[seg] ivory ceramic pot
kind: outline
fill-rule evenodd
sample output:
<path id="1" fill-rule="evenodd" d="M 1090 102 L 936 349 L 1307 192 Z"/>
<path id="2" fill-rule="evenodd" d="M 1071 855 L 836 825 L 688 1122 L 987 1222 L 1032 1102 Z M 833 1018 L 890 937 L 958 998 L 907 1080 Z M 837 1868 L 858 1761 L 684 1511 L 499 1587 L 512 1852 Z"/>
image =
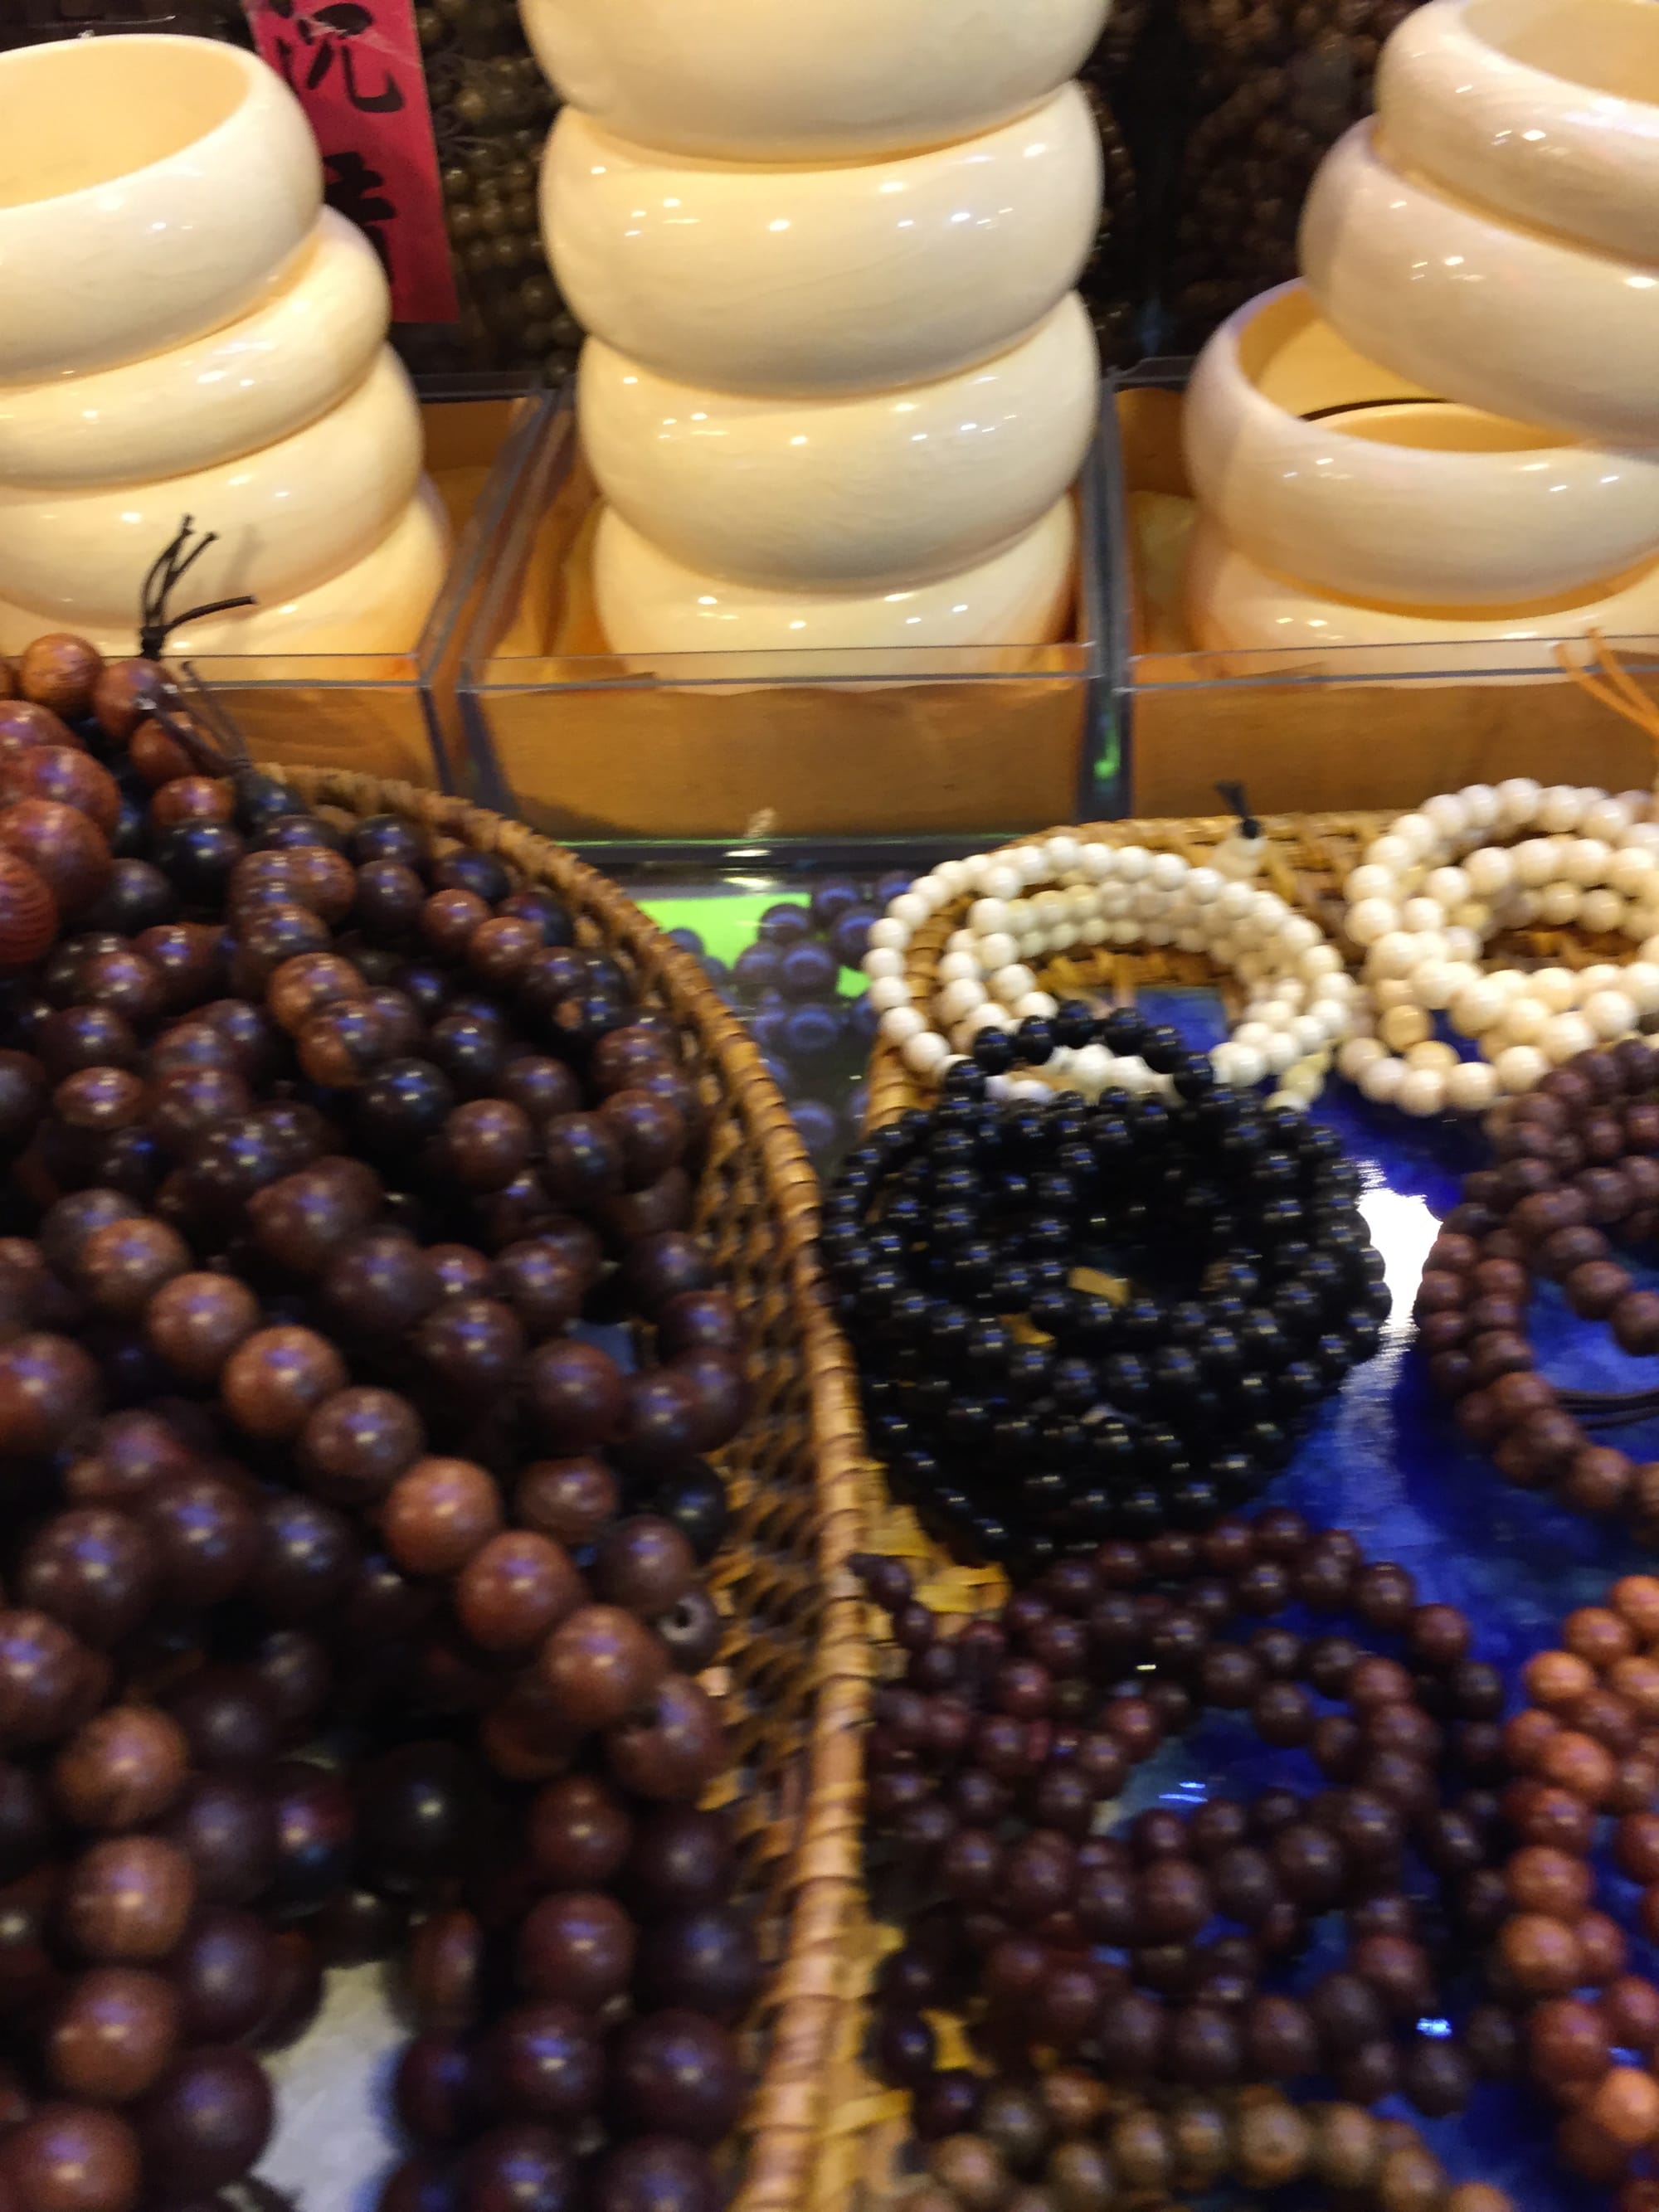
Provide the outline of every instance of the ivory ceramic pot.
<path id="1" fill-rule="evenodd" d="M 303 257 L 246 315 L 179 346 L 103 372 L 0 387 L 0 482 L 27 487 L 82 487 L 179 474 L 242 454 L 284 437 L 337 403 L 364 378 L 386 333 L 391 305 L 379 256 L 358 227 L 327 208 Z"/>
<path id="2" fill-rule="evenodd" d="M 524 27 L 541 65 L 563 97 L 612 132 L 665 149 L 757 161 L 860 158 L 945 142 L 988 130 L 1048 97 L 1086 58 L 1107 15 L 1101 0 L 520 0 Z"/>
<path id="3" fill-rule="evenodd" d="M 1437 0 L 1409 14 L 1384 47 L 1376 83 L 1376 102 L 1390 157 L 1494 210 L 1641 264 L 1659 264 L 1659 13 L 1650 0 Z"/>
<path id="4" fill-rule="evenodd" d="M 1320 316 L 1304 287 L 1296 283 L 1258 296 L 1218 329 L 1200 357 L 1186 393 L 1182 425 L 1188 476 L 1200 501 L 1232 544 L 1267 567 L 1354 598 L 1403 605 L 1501 605 L 1587 586 L 1659 553 L 1659 453 L 1616 452 L 1448 402 L 1357 354 Z"/>
<path id="5" fill-rule="evenodd" d="M 1051 313 L 1078 277 L 1094 240 L 1101 190 L 1100 142 L 1085 94 L 1074 83 L 1018 120 L 969 140 L 866 163 L 770 168 L 666 155 L 603 131 L 574 109 L 565 108 L 551 134 L 541 177 L 543 228 L 560 286 L 574 315 L 591 334 L 667 376 L 724 390 L 799 395 L 873 389 L 939 378 L 1007 348 Z"/>
<path id="6" fill-rule="evenodd" d="M 613 652 L 648 655 L 769 651 L 915 649 L 994 645 L 1026 646 L 1051 641 L 1062 633 L 1073 603 L 1077 532 L 1074 503 L 1068 495 L 1011 546 L 952 576 L 901 589 L 815 592 L 725 582 L 686 568 L 657 548 L 614 510 L 605 509 L 594 538 L 593 580 L 599 622 Z"/>
<path id="7" fill-rule="evenodd" d="M 1556 672 L 1552 643 L 1598 631 L 1611 637 L 1659 635 L 1659 559 L 1586 595 L 1568 593 L 1503 610 L 1425 606 L 1407 608 L 1366 605 L 1267 569 L 1227 542 L 1212 519 L 1201 514 L 1188 543 L 1183 594 L 1189 634 L 1201 651 L 1264 650 L 1286 654 L 1310 671 L 1353 675 L 1400 673 L 1414 665 L 1426 672 L 1447 666 L 1450 657 L 1467 668 L 1470 647 L 1488 647 L 1492 669 Z"/>
<path id="8" fill-rule="evenodd" d="M 255 301 L 307 242 L 321 207 L 322 176 L 317 146 L 297 101 L 257 57 L 216 41 L 157 34 L 53 41 L 0 54 L 0 383 L 105 368 L 165 349 L 238 317 Z"/>
<path id="9" fill-rule="evenodd" d="M 1431 392 L 1504 416 L 1615 446 L 1659 444 L 1659 258 L 1642 267 L 1507 222 L 1392 166 L 1370 122 L 1351 130 L 1320 165 L 1304 210 L 1298 246 L 1304 278 L 1320 310 L 1352 348 Z"/>
<path id="10" fill-rule="evenodd" d="M 923 579 L 957 569 L 1027 531 L 1072 483 L 1088 449 L 1097 408 L 1098 355 L 1091 324 L 1080 299 L 1073 293 L 1020 344 L 951 378 L 884 393 L 808 402 L 733 395 L 669 380 L 591 339 L 580 364 L 580 421 L 585 451 L 604 494 L 620 514 L 678 562 L 724 577 L 787 586 Z"/>
<path id="11" fill-rule="evenodd" d="M 50 612 L 53 627 L 79 630 L 134 620 L 143 574 L 187 514 L 219 539 L 191 570 L 191 591 L 202 601 L 250 592 L 264 604 L 307 591 L 362 558 L 384 535 L 412 497 L 422 466 L 422 428 L 415 392 L 396 356 L 383 348 L 364 380 L 340 404 L 291 436 L 231 461 L 140 484 L 46 491 L 0 485 L 0 594 Z"/>
<path id="12" fill-rule="evenodd" d="M 448 560 L 450 535 L 442 501 L 425 479 L 382 538 L 349 567 L 302 592 L 195 623 L 177 633 L 171 649 L 204 659 L 221 655 L 304 656 L 412 653 L 441 587 Z M 51 610 L 0 600 L 0 652 L 15 653 L 54 624 Z M 89 625 L 81 632 L 107 655 L 127 655 L 135 650 L 135 621 L 130 617 L 115 625 Z"/>

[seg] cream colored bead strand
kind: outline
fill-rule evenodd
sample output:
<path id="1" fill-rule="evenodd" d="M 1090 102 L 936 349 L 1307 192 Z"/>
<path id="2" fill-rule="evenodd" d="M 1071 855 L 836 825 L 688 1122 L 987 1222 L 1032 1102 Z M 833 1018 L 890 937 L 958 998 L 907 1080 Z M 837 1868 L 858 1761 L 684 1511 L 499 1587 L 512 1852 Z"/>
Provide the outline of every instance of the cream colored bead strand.
<path id="1" fill-rule="evenodd" d="M 1500 1096 L 1529 1092 L 1551 1067 L 1595 1045 L 1635 1033 L 1659 1011 L 1659 831 L 1650 796 L 1513 779 L 1438 795 L 1389 823 L 1345 882 L 1346 933 L 1365 953 L 1360 1024 L 1337 1054 L 1337 1067 L 1369 1097 L 1419 1115 L 1485 1110 Z M 1493 935 L 1534 922 L 1564 928 L 1576 922 L 1598 935 L 1620 932 L 1640 947 L 1633 961 L 1588 967 L 1482 968 L 1480 953 Z M 1467 1060 L 1433 1032 L 1435 1015 L 1480 1050 L 1480 1060 Z"/>
<path id="2" fill-rule="evenodd" d="M 1211 1056 L 1220 1080 L 1241 1088 L 1276 1078 L 1273 1102 L 1304 1109 L 1322 1089 L 1334 1044 L 1348 1033 L 1357 988 L 1316 925 L 1255 882 L 1267 841 L 1248 823 L 1217 852 L 1218 866 L 1192 864 L 1178 854 L 1079 840 L 1065 833 L 1001 853 L 943 865 L 895 899 L 872 930 L 865 966 L 883 1035 L 896 1045 L 912 1073 L 936 1081 L 987 1026 L 1012 1030 L 1027 1018 L 1052 1016 L 1059 1002 L 1039 987 L 1033 964 L 1060 952 L 1148 944 L 1204 953 L 1237 975 L 1249 994 L 1240 1023 Z M 1145 1062 L 1092 1046 L 1058 1049 L 1044 1067 L 993 1080 L 993 1096 L 1042 1097 L 1057 1089 L 1150 1091 L 1169 1087 Z M 966 894 L 971 902 L 939 960 L 930 1024 L 905 981 L 906 955 L 914 930 Z"/>

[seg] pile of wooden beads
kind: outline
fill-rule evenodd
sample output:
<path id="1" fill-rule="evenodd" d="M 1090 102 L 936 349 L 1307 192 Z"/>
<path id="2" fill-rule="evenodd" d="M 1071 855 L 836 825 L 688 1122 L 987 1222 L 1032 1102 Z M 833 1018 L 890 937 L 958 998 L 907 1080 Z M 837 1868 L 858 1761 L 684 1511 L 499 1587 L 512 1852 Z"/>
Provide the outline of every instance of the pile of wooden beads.
<path id="1" fill-rule="evenodd" d="M 933 2142 L 926 2153 L 929 2183 L 904 2199 L 908 2212 L 1106 2212 L 1167 2203 L 1171 2191 L 1206 2198 L 1231 2181 L 1254 2193 L 1312 2181 L 1340 2194 L 1343 2204 L 1377 2207 L 1377 2212 L 1514 2212 L 1507 2193 L 1484 2183 L 1454 2185 L 1417 2131 L 1404 2121 L 1377 2118 L 1354 2104 L 1297 2106 L 1275 2089 L 1245 2091 L 1226 2099 L 1192 2096 L 1154 2105 L 1111 2094 L 1080 2069 L 1058 2068 L 1028 2082 L 986 2083 L 975 2128 Z"/>
<path id="2" fill-rule="evenodd" d="M 936 1082 L 986 1028 L 1012 1030 L 1025 1018 L 1053 1015 L 1058 1001 L 1040 987 L 1035 964 L 1068 950 L 1154 945 L 1205 954 L 1243 984 L 1247 1000 L 1230 1037 L 1211 1054 L 1218 1079 L 1237 1089 L 1274 1081 L 1273 1103 L 1305 1109 L 1322 1088 L 1332 1048 L 1348 1034 L 1357 988 L 1316 923 L 1256 881 L 1267 841 L 1241 830 L 1200 866 L 1177 854 L 1079 840 L 1070 834 L 939 866 L 895 899 L 872 930 L 865 965 L 882 1031 L 915 1076 Z M 1137 1058 L 1117 1058 L 1098 1045 L 1057 1053 L 1040 1072 L 1004 1080 L 1003 1096 L 1041 1097 L 1052 1089 L 1160 1091 L 1164 1080 Z M 970 901 L 939 962 L 930 1018 L 914 1001 L 904 969 L 913 933 L 945 907 Z"/>
<path id="3" fill-rule="evenodd" d="M 1504 1800 L 1521 1844 L 1504 1869 L 1512 1911 L 1499 1934 L 1500 1972 L 1527 2007 L 1521 2021 L 1531 2074 L 1566 2112 L 1559 2134 L 1561 2156 L 1589 2180 L 1607 2185 L 1635 2173 L 1616 2201 L 1620 2212 L 1650 2212 L 1659 2133 L 1659 1984 L 1627 1969 L 1624 1930 L 1594 1906 L 1597 1884 L 1592 1856 L 1605 1844 L 1620 1874 L 1641 1886 L 1634 1917 L 1647 1940 L 1659 1936 L 1659 1578 L 1633 1574 L 1614 1583 L 1603 1605 L 1578 1608 L 1563 1625 L 1562 1648 L 1535 1655 L 1524 1671 L 1529 1705 L 1506 1725 L 1505 1748 L 1517 1776 Z M 1636 1768 L 1645 1769 L 1646 1788 L 1633 1786 Z"/>
<path id="4" fill-rule="evenodd" d="M 1251 2081 L 1328 2075 L 1342 2095 L 1369 2103 L 1401 2090 L 1428 2115 L 1458 2111 L 1481 2076 L 1503 2077 L 1514 2064 L 1514 2030 L 1501 2004 L 1480 2002 L 1480 1957 L 1505 1907 L 1494 1778 L 1501 1774 L 1503 1685 L 1496 1669 L 1468 1657 L 1469 1626 L 1455 1607 L 1419 1604 L 1411 1576 L 1393 1563 L 1364 1564 L 1353 1538 L 1277 1508 L 1199 1537 L 1168 1535 L 1055 1563 L 1002 1608 L 948 1637 L 891 1559 L 861 1563 L 870 1595 L 889 1613 L 904 1677 L 878 1692 L 869 1749 L 868 1836 L 933 1905 L 909 1916 L 904 1945 L 884 1964 L 872 2044 L 881 2071 L 915 2098 L 915 2126 L 925 2137 L 972 2124 L 973 2077 L 939 2069 L 931 2011 L 959 2008 L 983 2057 L 1018 2069 L 1056 2050 L 1109 2081 L 1214 2091 Z M 1267 1745 L 1305 1748 L 1329 1786 L 1305 1797 L 1289 1787 L 1139 1814 L 1119 1837 L 1095 1832 L 1096 1815 L 1121 1791 L 1130 1767 L 1213 1705 L 1246 1716 Z M 1308 1981 L 1297 1962 L 1334 1919 L 1346 1938 L 1346 1956 Z M 1290 1608 L 1354 1618 L 1361 1633 L 1300 1634 L 1279 1617 Z M 1402 1660 L 1365 1649 L 1365 1630 L 1398 1638 Z"/>
<path id="5" fill-rule="evenodd" d="M 266 776 L 203 775 L 179 734 L 146 714 L 161 675 L 59 645 L 80 686 L 54 725 L 0 712 L 0 762 L 81 763 L 31 851 L 68 935 L 0 987 L 0 1458 L 8 1470 L 0 1638 L 0 1869 L 9 1948 L 1 1982 L 0 2201 L 21 2212 L 106 2212 L 216 2197 L 257 2160 L 272 2121 L 270 2083 L 250 2050 L 291 2039 L 317 2008 L 326 1961 L 407 1947 L 418 2037 L 398 2072 L 398 2111 L 422 2148 L 386 2185 L 386 2212 L 653 2205 L 712 2212 L 719 2188 L 710 2156 L 746 2094 L 733 2028 L 759 1982 L 726 1819 L 691 1804 L 726 1757 L 719 1711 L 697 1680 L 722 1632 L 698 1574 L 724 1523 L 724 1488 L 698 1455 L 735 1433 L 745 1398 L 735 1313 L 686 1228 L 702 1107 L 669 1030 L 633 1007 L 616 963 L 576 947 L 571 915 L 485 853 L 439 850 L 398 818 L 319 818 Z M 594 1311 L 641 1319 L 639 1370 L 569 1331 Z M 343 1730 L 331 1765 L 299 1757 L 322 1727 Z"/>
<path id="6" fill-rule="evenodd" d="M 1517 778 L 1437 795 L 1395 820 L 1346 880 L 1346 933 L 1364 952 L 1366 994 L 1361 1024 L 1338 1052 L 1337 1067 L 1370 1098 L 1417 1115 L 1486 1110 L 1498 1096 L 1529 1092 L 1550 1070 L 1595 1045 L 1632 1035 L 1659 1012 L 1659 829 L 1648 793 L 1617 794 Z M 1498 933 L 1530 925 L 1626 935 L 1640 951 L 1627 964 L 1482 968 L 1481 948 Z M 1452 1042 L 1434 1034 L 1437 1015 L 1480 1049 L 1480 1060 L 1463 1060 Z"/>
<path id="7" fill-rule="evenodd" d="M 1597 1423 L 1641 1416 L 1646 1403 L 1639 1394 L 1632 1408 L 1564 1392 L 1540 1372 L 1528 1335 L 1528 1308 L 1539 1277 L 1558 1281 L 1569 1308 L 1586 1321 L 1604 1322 L 1620 1350 L 1638 1358 L 1659 1352 L 1659 1293 L 1642 1288 L 1613 1255 L 1615 1238 L 1640 1246 L 1659 1231 L 1659 1056 L 1647 1039 L 1628 1038 L 1549 1071 L 1533 1095 L 1501 1103 L 1489 1119 L 1493 1162 L 1470 1174 L 1429 1255 L 1414 1304 L 1419 1341 L 1434 1388 L 1454 1405 L 1457 1425 L 1471 1442 L 1492 1452 L 1499 1473 L 1519 1487 L 1553 1487 L 1563 1504 L 1593 1517 L 1624 1516 L 1643 1546 L 1659 1549 L 1659 1465 L 1640 1463 L 1591 1433 Z"/>

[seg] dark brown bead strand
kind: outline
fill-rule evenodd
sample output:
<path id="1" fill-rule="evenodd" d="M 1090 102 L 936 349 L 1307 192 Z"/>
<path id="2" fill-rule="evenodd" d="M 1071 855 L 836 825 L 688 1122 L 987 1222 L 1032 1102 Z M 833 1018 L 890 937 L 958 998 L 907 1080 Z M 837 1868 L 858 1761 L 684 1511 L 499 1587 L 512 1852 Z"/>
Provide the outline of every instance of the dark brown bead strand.
<path id="1" fill-rule="evenodd" d="M 1659 1988 L 1645 1975 L 1626 1972 L 1625 1930 L 1595 1908 L 1598 1869 L 1591 1860 L 1601 1821 L 1611 1814 L 1610 1857 L 1620 1873 L 1643 1886 L 1634 1917 L 1644 1935 L 1659 1929 L 1659 1818 L 1650 1809 L 1659 1795 L 1659 1764 L 1636 1758 L 1641 1778 L 1627 1799 L 1620 1789 L 1618 1753 L 1653 1741 L 1645 1732 L 1659 1712 L 1659 1577 L 1631 1574 L 1613 1585 L 1603 1605 L 1581 1607 L 1563 1623 L 1561 1648 L 1535 1654 L 1523 1673 L 1530 1704 L 1504 1726 L 1504 1748 L 1516 1778 L 1504 1796 L 1504 1809 L 1519 1843 L 1504 1869 L 1505 1917 L 1496 1931 L 1499 1995 L 1519 2015 L 1513 2030 L 1521 2063 L 1567 2115 L 1558 2134 L 1559 2155 L 1589 2180 L 1611 2184 L 1630 2171 L 1659 2126 L 1659 2086 L 1652 2065 L 1652 2040 L 1659 2027 Z M 1634 2065 L 1614 2056 L 1623 2049 L 1639 2055 Z"/>
<path id="2" fill-rule="evenodd" d="M 862 1562 L 872 1594 L 890 1611 L 911 1686 L 879 1693 L 869 1751 L 873 1823 L 908 1866 L 935 1879 L 964 1916 L 961 1942 L 974 1948 L 974 1915 L 995 1914 L 983 1972 L 1008 2050 L 1059 2043 L 1125 2082 L 1158 2076 L 1201 2091 L 1266 2075 L 1337 2069 L 1373 2096 L 1405 2083 L 1437 2112 L 1464 2098 L 1474 2075 L 1464 2058 L 1424 2060 L 1408 2031 L 1424 2012 L 1455 2010 L 1442 1986 L 1458 1939 L 1426 1948 L 1401 1885 L 1407 1844 L 1420 1850 L 1455 1922 L 1470 1871 L 1489 1870 L 1483 1831 L 1437 1802 L 1455 1785 L 1462 1728 L 1493 1711 L 1502 1685 L 1468 1659 L 1468 1626 L 1451 1607 L 1421 1607 L 1412 1577 L 1397 1566 L 1364 1564 L 1351 1539 L 1275 1510 L 1250 1524 L 1224 1522 L 1204 1537 L 1105 1545 L 1092 1560 L 1068 1560 L 988 1622 L 944 1642 L 892 1561 Z M 1124 1751 L 1085 1773 L 1079 1741 L 1051 1718 L 1067 1683 L 1078 1684 L 1081 1710 L 1128 1674 L 1146 1694 L 1109 1697 L 1098 1715 L 1136 1760 L 1157 1748 L 1159 1709 L 1186 1728 L 1213 1687 L 1275 1740 L 1310 1742 L 1327 1774 L 1350 1784 L 1310 1801 L 1273 1789 L 1243 1804 L 1213 1802 L 1189 1817 L 1163 1808 L 1138 1816 L 1121 1843 L 1090 1835 L 1094 1810 L 1123 1786 Z M 1293 1997 L 1262 1985 L 1279 1952 L 1293 1960 L 1321 1915 L 1346 1915 L 1350 1961 Z M 1304 1638 L 1260 1624 L 1262 1612 L 1316 1595 L 1322 1613 L 1354 1615 L 1359 1632 Z M 1067 1954 L 1080 1941 L 1127 1948 L 1127 1967 L 1082 1971 Z M 933 1668 L 934 1659 L 988 1639 L 995 1653 L 985 1667 Z M 1376 1635 L 1398 1639 L 1422 1674 L 1367 1645 Z M 1350 1709 L 1322 1720 L 1297 1676 Z M 1417 1702 L 1420 1679 L 1458 1727 L 1443 1726 Z M 1290 1692 L 1303 1700 L 1297 1729 L 1281 1729 L 1278 1700 Z M 1012 1844 L 1001 1839 L 1014 1813 L 1044 1825 Z M 1202 1937 L 1217 1912 L 1252 1936 Z M 975 1826 L 979 1781 L 1005 1774 Z M 933 2060 L 918 2044 L 911 2086 L 931 2080 Z M 1214 1575 L 1218 1584 L 1201 1616 L 1186 1609 Z M 1248 1645 L 1220 1640 L 1231 1623 L 1252 1638 Z M 1119 1978 L 1109 1996 L 1090 1978 L 1103 1971 Z M 1043 1730 L 1034 1759 L 1024 1740 L 1031 1729 Z M 1051 1583 L 1062 1613 L 1036 1594 Z M 999 1707 L 974 1722 L 975 1699 Z M 1286 1674 L 1267 1681 L 1265 1659 Z M 1158 1693 L 1179 1687 L 1179 1707 Z"/>
<path id="3" fill-rule="evenodd" d="M 1536 1276 L 1559 1280 L 1574 1313 L 1608 1328 L 1620 1348 L 1638 1357 L 1659 1349 L 1659 1294 L 1635 1289 L 1629 1273 L 1612 1256 L 1607 1232 L 1648 1235 L 1659 1189 L 1659 1164 L 1647 1155 L 1659 1085 L 1659 1059 L 1644 1039 L 1585 1053 L 1551 1072 L 1528 1099 L 1502 1103 L 1487 1119 L 1497 1169 L 1480 1170 L 1467 1182 L 1465 1202 L 1481 1213 L 1478 1233 L 1441 1235 L 1419 1289 L 1416 1313 L 1431 1376 L 1468 1439 L 1490 1452 L 1504 1478 L 1522 1487 L 1552 1486 L 1563 1504 L 1595 1519 L 1620 1515 L 1640 1542 L 1659 1549 L 1659 1484 L 1644 1491 L 1628 1455 L 1593 1439 L 1535 1367 L 1525 1324 L 1525 1305 Z M 1559 1114 L 1559 1129 L 1539 1116 Z"/>

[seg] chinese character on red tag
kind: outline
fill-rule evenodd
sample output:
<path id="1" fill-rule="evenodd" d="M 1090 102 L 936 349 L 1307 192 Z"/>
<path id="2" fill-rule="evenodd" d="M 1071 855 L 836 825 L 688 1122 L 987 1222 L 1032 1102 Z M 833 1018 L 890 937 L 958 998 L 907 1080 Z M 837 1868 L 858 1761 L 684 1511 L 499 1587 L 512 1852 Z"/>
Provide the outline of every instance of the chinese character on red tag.
<path id="1" fill-rule="evenodd" d="M 328 204 L 362 228 L 380 256 L 391 282 L 393 318 L 401 322 L 454 322 L 458 310 L 437 155 L 411 0 L 328 0 L 318 6 L 303 0 L 243 0 L 258 52 L 295 94 L 305 110 L 323 152 Z"/>

